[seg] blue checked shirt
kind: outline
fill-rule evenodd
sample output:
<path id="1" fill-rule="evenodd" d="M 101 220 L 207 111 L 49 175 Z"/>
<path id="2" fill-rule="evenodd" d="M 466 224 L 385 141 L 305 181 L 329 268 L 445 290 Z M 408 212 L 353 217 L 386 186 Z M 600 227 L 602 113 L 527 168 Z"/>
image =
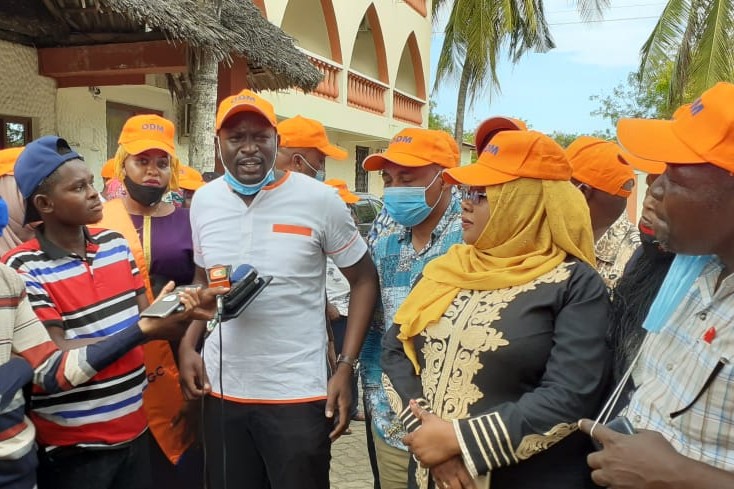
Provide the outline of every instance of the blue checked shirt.
<path id="1" fill-rule="evenodd" d="M 435 258 L 446 253 L 450 246 L 462 242 L 461 211 L 461 202 L 455 187 L 452 188 L 452 199 L 443 216 L 432 233 L 429 243 L 421 251 L 416 252 L 412 245 L 411 230 L 393 221 L 383 208 L 367 238 L 368 246 L 379 275 L 381 294 L 381 305 L 376 312 L 374 320 L 363 345 L 360 359 L 365 405 L 366 410 L 371 416 L 377 434 L 390 445 L 403 450 L 407 450 L 401 440 L 406 433 L 399 419 L 391 409 L 385 392 L 382 386 L 382 370 L 380 363 L 382 337 L 392 324 L 393 318 L 397 310 L 407 296 L 426 264 Z"/>
<path id="2" fill-rule="evenodd" d="M 678 452 L 690 458 L 727 470 L 734 470 L 734 275 L 728 276 L 715 291 L 715 286 L 723 268 L 721 261 L 715 260 L 707 265 L 662 329 L 658 333 L 648 332 L 642 347 L 642 352 L 634 374 L 635 382 L 638 386 L 625 413 L 636 428 L 654 430 L 662 433 Z"/>

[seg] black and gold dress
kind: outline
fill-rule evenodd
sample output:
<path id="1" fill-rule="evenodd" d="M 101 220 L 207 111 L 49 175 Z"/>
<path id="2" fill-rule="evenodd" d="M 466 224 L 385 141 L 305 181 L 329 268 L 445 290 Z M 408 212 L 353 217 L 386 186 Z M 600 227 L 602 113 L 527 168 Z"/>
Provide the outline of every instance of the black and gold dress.
<path id="1" fill-rule="evenodd" d="M 571 489 L 593 487 L 585 457 L 592 449 L 587 436 L 577 431 L 576 420 L 597 414 L 607 389 L 610 370 L 610 352 L 605 340 L 608 321 L 608 299 L 604 283 L 595 270 L 585 263 L 570 256 L 552 270 L 525 284 L 493 290 L 461 290 L 439 320 L 427 326 L 413 341 L 422 373 L 417 375 L 397 336 L 397 324 L 385 336 L 382 360 L 384 374 L 383 379 L 393 411 L 399 413 L 408 432 L 420 425 L 408 407 L 409 400 L 414 399 L 443 419 L 452 421 L 461 447 L 463 461 L 480 486 L 496 489 Z M 428 471 L 411 462 L 409 487 L 434 487 Z"/>

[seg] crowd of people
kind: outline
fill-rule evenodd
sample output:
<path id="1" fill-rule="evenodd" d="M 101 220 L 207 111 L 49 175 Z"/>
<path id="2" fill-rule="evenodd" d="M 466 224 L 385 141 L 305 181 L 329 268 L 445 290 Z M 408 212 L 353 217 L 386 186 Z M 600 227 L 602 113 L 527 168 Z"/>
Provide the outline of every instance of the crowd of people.
<path id="1" fill-rule="evenodd" d="M 350 206 L 359 200 L 343 180 L 326 179 L 326 157 L 344 161 L 348 153 L 330 142 L 320 122 L 300 116 L 278 122 L 273 105 L 248 89 L 222 100 L 216 114 L 216 150 L 224 175 L 200 174 L 176 155 L 174 123 L 156 115 L 136 115 L 124 123 L 117 152 L 102 169 L 104 191 L 96 191 L 93 172 L 61 136 L 44 136 L 21 148 L 0 151 L 0 249 L 0 489 L 328 488 L 332 442 L 349 431 L 350 420 L 366 420 L 366 449 L 377 489 L 586 489 L 720 489 L 734 484 L 734 315 L 734 84 L 719 83 L 676 111 L 671 120 L 622 119 L 614 142 L 583 136 L 565 148 L 513 117 L 492 117 L 476 130 L 477 161 L 462 167 L 457 142 L 443 131 L 415 128 L 400 130 L 385 151 L 366 157 L 363 169 L 381 173 L 385 204 L 366 237 L 360 235 Z M 210 286 L 211 270 L 248 264 L 273 280 L 240 316 L 217 324 L 217 301 L 229 289 Z M 638 224 L 631 222 L 626 203 L 636 182 L 635 170 L 645 174 L 648 185 Z M 175 292 L 183 307 L 166 317 L 140 316 L 149 304 Z M 360 377 L 364 413 L 357 412 Z"/>

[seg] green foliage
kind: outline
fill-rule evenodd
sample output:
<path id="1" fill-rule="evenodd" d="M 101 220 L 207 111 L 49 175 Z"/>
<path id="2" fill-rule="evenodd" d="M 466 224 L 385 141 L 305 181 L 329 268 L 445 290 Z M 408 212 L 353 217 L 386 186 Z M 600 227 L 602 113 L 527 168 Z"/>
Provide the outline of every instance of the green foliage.
<path id="1" fill-rule="evenodd" d="M 428 128 L 434 130 L 441 130 L 451 134 L 453 133 L 453 125 L 449 117 L 436 111 L 437 103 L 433 100 L 429 100 L 429 113 Z"/>
<path id="2" fill-rule="evenodd" d="M 734 0 L 668 0 L 659 20 L 641 50 L 640 77 L 654 80 L 671 65 L 670 81 L 665 92 L 668 107 L 676 107 L 693 99 L 719 81 L 734 81 Z"/>
<path id="3" fill-rule="evenodd" d="M 596 131 L 590 134 L 567 133 L 565 132 L 555 131 L 549 134 L 549 136 L 565 149 L 574 141 L 581 136 L 590 136 L 606 140 L 614 141 L 615 137 L 610 130 L 604 131 Z"/>
<path id="4" fill-rule="evenodd" d="M 429 100 L 429 112 L 428 129 L 437 130 L 441 130 L 450 134 L 454 133 L 453 123 L 450 116 L 443 114 L 437 112 L 437 103 L 433 100 Z M 476 130 L 477 128 L 464 132 L 462 141 L 473 144 Z"/>
<path id="5" fill-rule="evenodd" d="M 662 70 L 656 79 L 644 78 L 642 82 L 638 73 L 630 73 L 627 78 L 626 83 L 620 83 L 612 90 L 611 94 L 601 95 L 592 95 L 589 99 L 598 103 L 598 108 L 591 112 L 591 115 L 601 117 L 608 120 L 614 128 L 620 118 L 669 118 L 672 114 L 673 108 L 669 107 L 667 94 L 672 74 L 672 63 L 668 63 L 666 72 Z"/>

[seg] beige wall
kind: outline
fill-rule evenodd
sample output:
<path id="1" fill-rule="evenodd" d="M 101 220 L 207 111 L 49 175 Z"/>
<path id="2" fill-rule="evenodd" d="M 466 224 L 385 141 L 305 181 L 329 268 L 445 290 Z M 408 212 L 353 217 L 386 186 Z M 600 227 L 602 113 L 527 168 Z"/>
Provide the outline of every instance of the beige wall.
<path id="1" fill-rule="evenodd" d="M 56 129 L 55 112 L 55 101 L 56 85 L 53 79 L 38 75 L 38 61 L 36 49 L 6 42 L 0 40 L 0 64 L 3 68 L 0 72 L 0 115 L 31 117 L 33 136 L 37 137 L 54 133 Z"/>
<path id="2" fill-rule="evenodd" d="M 379 81 L 379 74 L 378 61 L 373 36 L 368 30 L 361 32 L 357 32 L 355 40 L 349 68 L 353 69 L 374 79 Z"/>
<path id="3" fill-rule="evenodd" d="M 281 28 L 297 40 L 297 44 L 301 47 L 311 52 L 327 58 L 331 58 L 331 53 L 328 34 L 324 27 L 325 21 L 321 5 L 320 0 L 299 0 L 296 2 L 291 2 L 284 13 Z"/>
<path id="4" fill-rule="evenodd" d="M 328 0 L 334 8 L 342 59 L 344 63 L 340 83 L 340 99 L 335 102 L 294 91 L 262 94 L 274 103 L 278 116 L 289 117 L 298 114 L 318 119 L 331 128 L 352 132 L 357 128 L 359 133 L 382 139 L 389 139 L 400 130 L 408 125 L 392 119 L 392 95 L 386 95 L 387 114 L 379 116 L 348 107 L 346 102 L 347 84 L 347 73 L 350 68 L 364 73 L 372 78 L 377 78 L 377 63 L 374 53 L 374 44 L 370 33 L 359 34 L 359 26 L 370 5 L 374 5 L 384 41 L 388 80 L 390 87 L 395 86 L 407 41 L 411 33 L 415 33 L 424 74 L 423 85 L 428 88 L 430 54 L 431 22 L 430 17 L 423 17 L 404 2 L 392 0 Z M 265 0 L 268 19 L 274 24 L 283 28 L 288 34 L 298 37 L 305 26 L 305 22 L 294 31 L 289 30 L 292 9 L 313 8 L 314 3 L 320 10 L 321 0 Z M 397 88 L 411 94 L 416 94 L 415 82 L 408 82 L 405 78 L 412 70 L 407 70 L 404 65 Z M 315 16 L 323 23 L 315 28 L 321 33 L 327 33 L 327 28 L 320 12 Z M 424 125 L 427 124 L 428 104 L 424 108 Z M 288 7 L 288 20 L 283 21 Z M 315 53 L 328 58 L 322 51 Z M 427 7 L 430 12 L 430 0 Z"/>
<path id="5" fill-rule="evenodd" d="M 417 94 L 416 78 L 411 58 L 410 51 L 407 45 L 406 45 L 403 50 L 398 69 L 394 86 L 399 90 L 409 94 Z"/>

